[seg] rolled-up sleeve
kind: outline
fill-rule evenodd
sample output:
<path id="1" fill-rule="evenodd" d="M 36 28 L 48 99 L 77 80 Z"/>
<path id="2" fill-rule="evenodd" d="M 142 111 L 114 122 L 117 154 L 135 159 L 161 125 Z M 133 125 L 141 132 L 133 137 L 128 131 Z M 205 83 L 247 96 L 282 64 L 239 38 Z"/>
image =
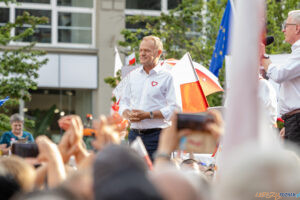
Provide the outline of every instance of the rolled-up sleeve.
<path id="1" fill-rule="evenodd" d="M 290 80 L 300 76 L 300 51 L 298 51 L 294 53 L 290 55 L 291 56 L 287 59 L 286 63 L 281 66 L 278 66 L 274 64 L 270 64 L 268 69 L 267 74 L 272 80 L 278 83 L 282 83 L 282 82 Z"/>
<path id="2" fill-rule="evenodd" d="M 168 82 L 168 89 L 166 93 L 166 98 L 167 106 L 164 107 L 160 109 L 160 111 L 166 120 L 170 120 L 172 115 L 173 114 L 175 110 L 179 110 L 180 108 L 178 104 L 177 105 L 175 90 L 173 77 L 171 75 L 170 78 Z"/>

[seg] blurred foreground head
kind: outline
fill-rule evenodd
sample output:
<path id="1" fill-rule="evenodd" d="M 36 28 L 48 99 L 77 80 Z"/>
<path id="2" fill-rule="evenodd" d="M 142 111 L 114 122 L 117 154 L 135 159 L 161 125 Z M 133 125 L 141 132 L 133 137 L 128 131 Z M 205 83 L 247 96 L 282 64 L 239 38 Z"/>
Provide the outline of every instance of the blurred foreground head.
<path id="1" fill-rule="evenodd" d="M 34 167 L 26 162 L 23 158 L 16 156 L 11 156 L 7 157 L 0 157 L 0 166 L 5 170 L 0 175 L 4 176 L 8 175 L 12 177 L 20 186 L 23 191 L 27 192 L 33 189 L 34 187 L 35 180 L 36 176 L 36 173 Z"/>
<path id="2" fill-rule="evenodd" d="M 284 192 L 293 192 L 297 194 L 300 188 L 300 165 L 299 158 L 295 152 L 278 147 L 275 148 L 263 149 L 253 145 L 250 145 L 237 150 L 232 155 L 232 159 L 227 163 L 231 164 L 224 170 L 220 171 L 219 177 L 220 179 L 217 186 L 216 199 L 233 200 L 248 200 L 257 199 L 256 194 L 260 192 L 273 192 L 277 193 Z"/>
<path id="3" fill-rule="evenodd" d="M 196 173 L 192 171 L 184 171 L 178 170 L 175 168 L 168 167 L 156 171 L 152 174 L 151 179 L 155 185 L 157 189 L 162 193 L 164 200 L 209 200 L 211 195 L 210 186 L 205 176 L 201 173 Z"/>
<path id="4" fill-rule="evenodd" d="M 97 154 L 94 164 L 94 170 L 93 174 L 94 182 L 94 194 L 95 200 L 112 200 L 116 199 L 130 200 L 151 199 L 155 200 L 162 199 L 160 195 L 152 184 L 148 179 L 146 174 L 147 172 L 147 168 L 144 162 L 137 153 L 129 148 L 116 145 L 112 145 L 105 147 L 102 151 Z"/>

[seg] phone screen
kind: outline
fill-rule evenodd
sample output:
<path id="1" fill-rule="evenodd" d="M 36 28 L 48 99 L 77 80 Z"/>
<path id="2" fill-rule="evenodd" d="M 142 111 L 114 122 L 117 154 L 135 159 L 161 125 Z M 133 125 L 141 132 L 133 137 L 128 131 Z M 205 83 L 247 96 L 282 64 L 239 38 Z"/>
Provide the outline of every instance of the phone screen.
<path id="1" fill-rule="evenodd" d="M 211 122 L 214 120 L 212 116 L 206 113 L 194 114 L 182 113 L 178 113 L 177 116 L 177 128 L 178 130 L 185 129 L 197 130 L 201 131 L 205 129 L 204 128 L 205 123 Z"/>
<path id="2" fill-rule="evenodd" d="M 36 143 L 13 143 L 12 146 L 12 154 L 14 154 L 24 158 L 29 157 L 33 157 L 33 158 L 37 157 L 39 153 L 38 148 Z"/>

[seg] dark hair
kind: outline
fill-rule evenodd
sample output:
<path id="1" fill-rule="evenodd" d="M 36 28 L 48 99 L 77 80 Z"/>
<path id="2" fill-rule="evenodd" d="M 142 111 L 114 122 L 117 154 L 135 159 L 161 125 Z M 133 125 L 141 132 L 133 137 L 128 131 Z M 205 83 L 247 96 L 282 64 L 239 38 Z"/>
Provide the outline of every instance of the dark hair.
<path id="1" fill-rule="evenodd" d="M 3 176 L 1 174 L 0 179 L 0 189 L 1 199 L 3 200 L 7 200 L 11 198 L 14 195 L 20 192 L 21 191 L 21 187 L 17 182 L 12 175 L 9 175 Z"/>
<path id="2" fill-rule="evenodd" d="M 186 159 L 181 162 L 181 166 L 183 164 L 191 164 L 195 163 L 198 164 L 198 162 L 194 159 L 188 158 L 190 159 Z"/>
<path id="3" fill-rule="evenodd" d="M 130 148 L 116 145 L 112 145 L 105 147 L 102 151 L 98 153 L 94 163 L 94 176 L 93 174 L 94 182 L 93 187 L 95 200 L 115 200 L 119 199 L 126 200 L 139 200 L 141 199 L 158 200 L 162 199 L 160 195 L 152 184 L 148 179 L 146 175 L 147 169 L 145 163 L 139 155 Z"/>

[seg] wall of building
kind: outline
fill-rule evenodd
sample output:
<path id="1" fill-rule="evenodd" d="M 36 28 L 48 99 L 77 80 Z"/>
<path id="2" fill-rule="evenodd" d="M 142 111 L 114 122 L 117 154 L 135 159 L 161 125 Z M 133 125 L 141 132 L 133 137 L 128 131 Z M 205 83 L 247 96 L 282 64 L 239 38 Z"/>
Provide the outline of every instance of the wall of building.
<path id="1" fill-rule="evenodd" d="M 101 114 L 109 114 L 111 104 L 112 90 L 108 84 L 104 83 L 104 78 L 109 76 L 113 76 L 114 68 L 114 46 L 118 44 L 118 41 L 122 39 L 121 30 L 125 28 L 125 18 L 124 14 L 125 4 L 125 0 L 97 0 L 96 7 L 96 47 L 98 50 L 99 68 L 98 85 L 98 89 L 93 92 L 93 113 L 96 117 Z"/>

